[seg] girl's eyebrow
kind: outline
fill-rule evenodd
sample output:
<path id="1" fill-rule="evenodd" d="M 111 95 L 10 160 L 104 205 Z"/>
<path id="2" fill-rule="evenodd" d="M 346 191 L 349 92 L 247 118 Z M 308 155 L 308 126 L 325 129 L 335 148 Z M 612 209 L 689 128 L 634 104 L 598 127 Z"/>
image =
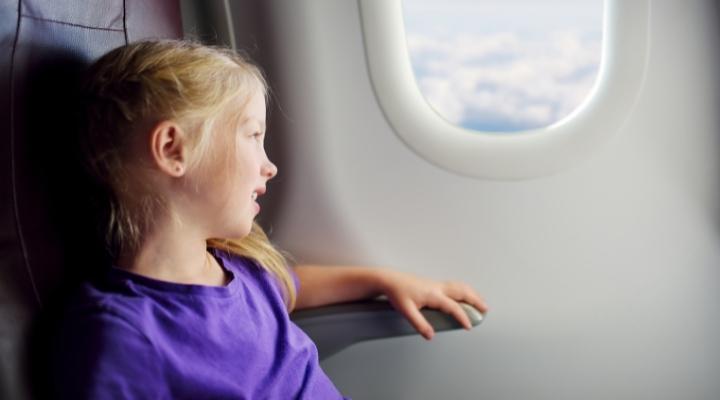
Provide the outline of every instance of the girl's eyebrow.
<path id="1" fill-rule="evenodd" d="M 261 120 L 250 117 L 246 117 L 238 124 L 238 128 L 242 128 L 247 129 L 247 125 L 253 128 L 254 129 L 253 123 L 257 122 L 258 127 L 259 125 L 259 130 L 264 133 L 266 130 L 266 125 L 265 121 L 261 121 Z"/>
<path id="2" fill-rule="evenodd" d="M 241 125 L 251 125 L 254 129 L 254 124 L 258 124 L 259 130 L 264 132 L 266 129 L 266 122 L 257 118 L 252 117 L 247 117 L 249 118 L 245 118 Z"/>

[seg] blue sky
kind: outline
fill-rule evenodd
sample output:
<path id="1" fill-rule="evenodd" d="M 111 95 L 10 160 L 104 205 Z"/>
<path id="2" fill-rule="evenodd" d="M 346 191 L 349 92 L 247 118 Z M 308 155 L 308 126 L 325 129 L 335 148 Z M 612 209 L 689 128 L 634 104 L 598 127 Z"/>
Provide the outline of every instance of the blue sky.
<path id="1" fill-rule="evenodd" d="M 481 131 L 504 132 L 536 128 L 550 125 L 571 113 L 588 95 L 596 79 L 600 60 L 602 28 L 602 0 L 506 0 L 502 1 L 462 0 L 402 0 L 409 52 L 418 84 L 429 103 L 443 117 L 456 124 Z"/>

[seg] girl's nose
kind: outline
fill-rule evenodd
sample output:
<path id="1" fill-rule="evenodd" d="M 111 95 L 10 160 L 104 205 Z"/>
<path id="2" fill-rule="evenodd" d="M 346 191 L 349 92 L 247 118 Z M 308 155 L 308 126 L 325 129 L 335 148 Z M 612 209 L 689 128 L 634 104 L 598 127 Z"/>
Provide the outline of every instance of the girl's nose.
<path id="1" fill-rule="evenodd" d="M 268 180 L 271 179 L 276 176 L 278 172 L 278 168 L 275 164 L 268 160 L 263 166 L 262 175 L 268 179 Z"/>

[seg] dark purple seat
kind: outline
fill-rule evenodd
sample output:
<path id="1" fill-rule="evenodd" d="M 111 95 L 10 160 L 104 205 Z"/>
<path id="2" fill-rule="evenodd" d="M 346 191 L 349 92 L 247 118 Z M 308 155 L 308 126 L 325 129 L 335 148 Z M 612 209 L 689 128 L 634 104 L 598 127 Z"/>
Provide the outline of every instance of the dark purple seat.
<path id="1" fill-rule="evenodd" d="M 76 157 L 74 120 L 78 104 L 73 100 L 78 76 L 91 61 L 115 47 L 144 38 L 159 37 L 180 38 L 182 34 L 179 0 L 0 0 L 0 84 L 2 88 L 0 103 L 1 140 L 0 155 L 0 399 L 20 399 L 48 395 L 34 388 L 40 384 L 34 378 L 44 351 L 42 345 L 43 317 L 61 298 L 62 288 L 72 284 L 74 278 L 96 266 L 105 256 L 92 220 L 94 194 Z"/>

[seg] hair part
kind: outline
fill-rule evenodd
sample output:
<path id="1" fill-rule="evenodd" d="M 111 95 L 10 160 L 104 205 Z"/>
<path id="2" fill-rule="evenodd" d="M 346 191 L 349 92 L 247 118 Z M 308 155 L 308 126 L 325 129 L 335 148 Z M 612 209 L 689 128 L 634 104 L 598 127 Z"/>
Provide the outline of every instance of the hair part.
<path id="1" fill-rule="evenodd" d="M 111 255 L 116 258 L 121 254 L 135 254 L 159 213 L 168 213 L 167 200 L 155 190 L 151 183 L 133 169 L 137 164 L 131 151 L 131 144 L 143 126 L 169 120 L 176 122 L 188 135 L 188 169 L 196 168 L 209 160 L 208 153 L 217 131 L 215 127 L 224 111 L 239 99 L 244 106 L 258 90 L 268 99 L 267 83 L 260 69 L 243 56 L 229 49 L 207 46 L 189 41 L 167 40 L 155 40 L 132 43 L 115 49 L 104 55 L 91 66 L 82 88 L 86 112 L 83 143 L 87 168 L 106 190 L 109 202 L 105 225 L 105 241 Z M 208 246 L 222 249 L 252 259 L 276 276 L 284 286 L 288 309 L 294 308 L 296 289 L 285 258 L 271 243 L 259 225 L 254 222 L 250 234 L 242 239 L 208 239 Z"/>

